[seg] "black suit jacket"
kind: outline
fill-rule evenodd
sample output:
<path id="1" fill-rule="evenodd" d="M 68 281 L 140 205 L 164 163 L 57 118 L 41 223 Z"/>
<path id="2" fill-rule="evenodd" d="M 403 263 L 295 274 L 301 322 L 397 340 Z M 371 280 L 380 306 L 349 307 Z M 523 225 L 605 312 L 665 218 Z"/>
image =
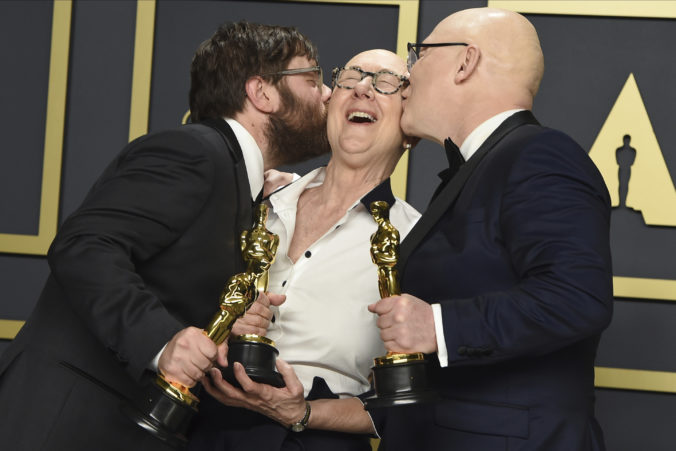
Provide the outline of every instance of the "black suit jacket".
<path id="1" fill-rule="evenodd" d="M 175 130 L 146 135 L 130 143 L 102 174 L 77 211 L 64 222 L 47 255 L 51 272 L 34 312 L 0 360 L 0 404 L 12 419 L 0 421 L 0 441 L 14 450 L 61 449 L 135 449 L 164 449 L 164 445 L 121 415 L 119 408 L 120 399 L 138 396 L 140 387 L 152 377 L 147 365 L 175 333 L 189 325 L 204 327 L 218 308 L 218 299 L 228 277 L 244 269 L 239 247 L 239 234 L 251 225 L 251 195 L 241 149 L 231 129 L 221 120 L 222 134 L 203 124 L 186 125 Z"/>
<path id="2" fill-rule="evenodd" d="M 431 378 L 441 394 L 437 404 L 391 409 L 382 424 L 382 450 L 426 449 L 479 450 L 603 450 L 603 435 L 594 417 L 594 359 L 601 331 L 609 324 L 612 312 L 612 278 L 609 245 L 610 202 L 604 181 L 584 150 L 563 133 L 540 126 L 529 111 L 513 114 L 494 132 L 436 198 L 401 246 L 402 291 L 441 305 L 444 338 L 448 353 L 448 367 L 441 368 L 435 356 L 431 356 Z"/>

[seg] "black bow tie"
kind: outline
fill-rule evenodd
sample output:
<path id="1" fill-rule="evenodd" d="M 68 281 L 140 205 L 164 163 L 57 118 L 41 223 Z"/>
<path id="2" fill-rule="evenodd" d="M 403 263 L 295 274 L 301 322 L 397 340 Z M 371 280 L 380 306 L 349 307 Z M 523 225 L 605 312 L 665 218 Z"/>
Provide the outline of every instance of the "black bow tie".
<path id="1" fill-rule="evenodd" d="M 444 142 L 445 151 L 449 163 L 449 167 L 440 172 L 438 175 L 441 179 L 441 183 L 436 189 L 432 197 L 433 200 L 453 177 L 465 161 L 458 147 L 454 144 L 450 138 L 446 138 Z"/>
<path id="2" fill-rule="evenodd" d="M 445 138 L 444 145 L 448 162 L 449 162 L 449 168 L 446 170 L 450 172 L 450 178 L 454 175 L 460 167 L 465 161 L 458 147 L 452 142 L 450 138 Z"/>

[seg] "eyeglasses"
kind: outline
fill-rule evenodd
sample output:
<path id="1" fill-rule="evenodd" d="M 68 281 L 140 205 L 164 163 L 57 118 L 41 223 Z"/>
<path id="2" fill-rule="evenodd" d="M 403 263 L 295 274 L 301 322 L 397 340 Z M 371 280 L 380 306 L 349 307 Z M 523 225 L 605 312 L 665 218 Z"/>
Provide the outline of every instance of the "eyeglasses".
<path id="1" fill-rule="evenodd" d="M 407 46 L 408 52 L 407 65 L 409 72 L 420 57 L 420 49 L 427 47 L 433 47 L 456 46 L 467 46 L 470 44 L 459 42 L 454 42 L 450 43 L 408 43 Z"/>
<path id="2" fill-rule="evenodd" d="M 388 95 L 396 93 L 403 86 L 408 83 L 408 78 L 390 71 L 384 70 L 376 72 L 368 72 L 356 67 L 342 67 L 333 69 L 332 74 L 332 81 L 334 86 L 346 89 L 354 89 L 357 84 L 367 77 L 372 77 L 372 85 L 377 92 Z"/>
<path id="3" fill-rule="evenodd" d="M 323 72 L 320 66 L 314 66 L 310 67 L 284 70 L 282 71 L 263 74 L 259 75 L 262 77 L 266 76 L 283 75 L 292 75 L 306 73 L 315 72 L 319 75 L 317 77 L 319 85 L 323 84 Z"/>

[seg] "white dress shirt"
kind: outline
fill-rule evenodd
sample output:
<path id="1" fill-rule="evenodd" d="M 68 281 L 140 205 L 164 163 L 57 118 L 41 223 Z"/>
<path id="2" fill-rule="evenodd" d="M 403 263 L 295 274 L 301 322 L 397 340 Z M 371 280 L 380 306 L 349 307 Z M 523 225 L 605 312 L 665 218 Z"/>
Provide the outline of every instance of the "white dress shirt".
<path id="1" fill-rule="evenodd" d="M 282 358 L 292 365 L 303 386 L 307 397 L 315 376 L 322 377 L 334 394 L 343 398 L 358 395 L 371 389 L 368 378 L 374 357 L 386 354 L 376 323 L 377 316 L 367 311 L 367 305 L 379 301 L 377 266 L 372 262 L 370 254 L 370 237 L 378 227 L 364 204 L 374 200 L 390 200 L 390 221 L 399 231 L 402 240 L 421 216 L 412 206 L 392 196 L 388 180 L 352 205 L 331 229 L 309 247 L 294 264 L 287 255 L 289 246 L 294 233 L 298 200 L 303 190 L 321 185 L 325 177 L 325 168 L 318 168 L 282 190 L 271 195 L 269 201 L 272 206 L 266 228 L 279 235 L 280 240 L 276 260 L 270 270 L 269 291 L 287 295 L 286 301 L 280 307 L 273 307 L 275 319 L 268 331 L 267 337 L 274 340 Z"/>
<path id="2" fill-rule="evenodd" d="M 484 142 L 506 119 L 522 109 L 514 109 L 499 113 L 485 121 L 473 130 L 463 142 L 459 149 L 465 161 L 469 160 Z M 441 367 L 448 367 L 448 354 L 445 342 L 441 306 L 440 304 L 432 304 L 437 345 L 437 354 Z"/>

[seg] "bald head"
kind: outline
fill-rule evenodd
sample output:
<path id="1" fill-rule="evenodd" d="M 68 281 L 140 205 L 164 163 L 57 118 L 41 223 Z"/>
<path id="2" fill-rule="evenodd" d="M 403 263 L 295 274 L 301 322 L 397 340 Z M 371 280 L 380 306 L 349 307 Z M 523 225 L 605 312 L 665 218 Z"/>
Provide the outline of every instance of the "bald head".
<path id="1" fill-rule="evenodd" d="M 410 71 L 410 85 L 401 95 L 406 99 L 401 125 L 406 134 L 432 140 L 441 143 L 449 136 L 459 144 L 480 124 L 496 114 L 513 109 L 531 109 L 544 71 L 543 57 L 536 31 L 529 21 L 515 12 L 490 8 L 477 8 L 460 11 L 448 17 L 438 24 L 421 46 L 419 59 Z M 425 46 L 425 44 L 462 43 L 454 46 Z"/>
<path id="2" fill-rule="evenodd" d="M 536 30 L 526 18 L 515 12 L 490 8 L 476 8 L 461 11 L 448 17 L 438 24 L 430 37 L 434 35 L 433 41 L 443 42 L 447 39 L 461 39 L 478 47 L 481 53 L 481 60 L 479 64 L 483 74 L 491 78 L 493 83 L 499 83 L 500 89 L 521 90 L 532 99 L 537 92 L 544 70 L 543 56 Z"/>
<path id="3" fill-rule="evenodd" d="M 365 61 L 370 61 L 375 62 L 399 74 L 402 74 L 406 72 L 406 62 L 396 54 L 388 50 L 382 49 L 370 49 L 372 50 L 367 50 L 356 55 L 345 64 L 345 67 L 349 67 L 353 65 L 359 64 Z"/>

